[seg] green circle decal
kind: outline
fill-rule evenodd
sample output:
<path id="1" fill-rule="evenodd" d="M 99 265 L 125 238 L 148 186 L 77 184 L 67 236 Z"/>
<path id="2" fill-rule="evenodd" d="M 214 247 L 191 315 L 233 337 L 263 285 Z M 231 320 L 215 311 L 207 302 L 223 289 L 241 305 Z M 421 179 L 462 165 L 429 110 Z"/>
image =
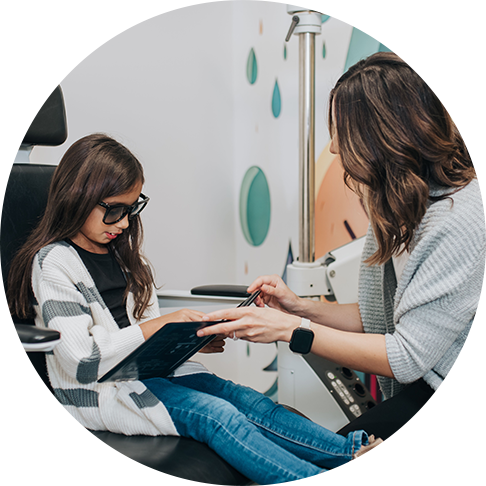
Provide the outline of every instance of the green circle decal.
<path id="1" fill-rule="evenodd" d="M 265 176 L 263 172 L 259 167 L 254 166 L 249 168 L 244 177 L 241 185 L 239 210 L 240 214 L 240 222 L 244 236 L 248 243 L 254 246 L 258 246 L 262 244 L 266 237 L 269 229 L 271 208 L 269 187 Z"/>

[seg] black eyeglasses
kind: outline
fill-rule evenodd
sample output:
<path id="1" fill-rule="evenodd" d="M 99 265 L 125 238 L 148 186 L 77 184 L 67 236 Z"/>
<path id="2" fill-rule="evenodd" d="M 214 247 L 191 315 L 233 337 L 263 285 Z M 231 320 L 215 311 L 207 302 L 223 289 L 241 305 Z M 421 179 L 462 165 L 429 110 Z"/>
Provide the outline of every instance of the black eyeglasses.
<path id="1" fill-rule="evenodd" d="M 103 202 L 99 202 L 98 205 L 99 205 L 106 209 L 103 219 L 103 223 L 108 225 L 116 223 L 120 221 L 126 216 L 130 219 L 132 219 L 140 214 L 140 213 L 146 206 L 150 198 L 144 195 L 145 194 L 140 194 L 139 199 L 143 199 L 138 201 L 132 205 L 124 205 L 122 204 L 110 205 Z"/>

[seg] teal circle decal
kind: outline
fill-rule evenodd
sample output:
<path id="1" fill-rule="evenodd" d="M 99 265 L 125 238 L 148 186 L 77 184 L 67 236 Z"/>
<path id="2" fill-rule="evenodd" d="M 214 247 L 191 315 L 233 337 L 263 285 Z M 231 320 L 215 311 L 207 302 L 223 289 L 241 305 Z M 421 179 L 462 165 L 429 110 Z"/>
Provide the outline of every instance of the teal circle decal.
<path id="1" fill-rule="evenodd" d="M 248 243 L 254 246 L 258 246 L 262 244 L 267 236 L 270 224 L 270 218 L 271 208 L 269 187 L 265 176 L 262 170 L 258 166 L 253 166 L 247 170 L 242 182 L 240 190 L 240 202 L 239 207 L 241 227 L 245 238 Z"/>

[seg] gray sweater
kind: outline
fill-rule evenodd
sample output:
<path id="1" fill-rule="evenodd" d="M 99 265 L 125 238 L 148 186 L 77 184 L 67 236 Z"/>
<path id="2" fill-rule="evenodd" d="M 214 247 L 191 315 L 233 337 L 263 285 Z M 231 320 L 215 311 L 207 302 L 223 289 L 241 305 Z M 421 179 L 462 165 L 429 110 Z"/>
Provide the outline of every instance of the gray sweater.
<path id="1" fill-rule="evenodd" d="M 386 399 L 393 396 L 407 384 L 422 378 L 434 389 L 438 388 L 450 370 L 463 346 L 472 324 L 479 300 L 483 278 L 485 262 L 486 235 L 483 209 L 478 181 L 474 180 L 449 198 L 430 204 L 414 236 L 410 249 L 410 255 L 398 284 L 391 259 L 386 264 L 371 266 L 361 263 L 359 289 L 359 307 L 365 332 L 385 334 L 388 359 L 396 380 L 379 376 L 379 384 Z M 370 226 L 363 251 L 363 261 L 374 253 L 378 247 Z M 441 194 L 441 189 L 433 189 L 431 195 Z"/>

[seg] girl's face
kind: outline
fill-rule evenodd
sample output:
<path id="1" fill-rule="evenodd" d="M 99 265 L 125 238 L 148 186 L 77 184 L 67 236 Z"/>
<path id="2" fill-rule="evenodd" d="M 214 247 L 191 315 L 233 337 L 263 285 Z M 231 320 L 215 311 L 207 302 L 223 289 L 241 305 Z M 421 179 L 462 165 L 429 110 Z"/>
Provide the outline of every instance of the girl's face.
<path id="1" fill-rule="evenodd" d="M 77 245 L 85 250 L 93 253 L 104 254 L 108 253 L 108 249 L 106 246 L 109 242 L 115 240 L 129 225 L 128 215 L 118 222 L 113 224 L 107 224 L 103 223 L 103 219 L 106 209 L 101 206 L 97 205 L 88 217 L 78 234 L 71 240 Z M 131 205 L 138 201 L 140 195 L 142 190 L 142 183 L 138 182 L 127 192 L 123 194 L 107 198 L 100 202 L 112 205 L 118 204 Z"/>

